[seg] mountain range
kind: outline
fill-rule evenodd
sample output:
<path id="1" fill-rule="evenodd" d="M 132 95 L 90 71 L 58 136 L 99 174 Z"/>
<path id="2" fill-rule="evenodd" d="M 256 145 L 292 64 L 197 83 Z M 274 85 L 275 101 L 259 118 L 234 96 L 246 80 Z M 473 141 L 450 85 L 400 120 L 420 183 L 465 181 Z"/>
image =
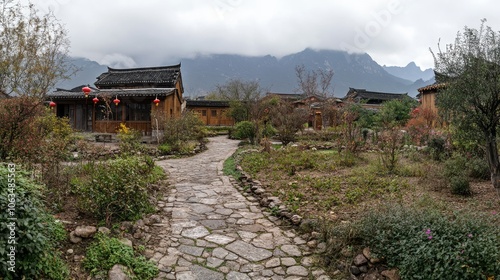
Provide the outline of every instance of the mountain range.
<path id="1" fill-rule="evenodd" d="M 270 55 L 253 57 L 223 54 L 207 56 L 201 56 L 180 60 L 185 91 L 184 95 L 192 97 L 204 95 L 215 89 L 216 85 L 221 85 L 232 79 L 239 79 L 245 81 L 257 81 L 266 92 L 297 93 L 297 80 L 295 69 L 296 65 L 304 65 L 307 70 L 324 69 L 331 69 L 335 72 L 332 81 L 333 96 L 343 97 L 350 88 L 361 88 L 373 91 L 378 91 L 400 93 L 407 93 L 411 96 L 416 96 L 418 88 L 433 83 L 434 79 L 432 69 L 422 70 L 411 61 L 406 67 L 386 66 L 381 66 L 367 54 L 348 53 L 343 51 L 306 49 L 300 52 L 279 58 Z M 59 83 L 56 87 L 68 89 L 83 84 L 92 85 L 100 74 L 107 71 L 107 66 L 98 63 L 84 58 L 72 58 L 72 63 L 80 69 L 70 80 Z"/>

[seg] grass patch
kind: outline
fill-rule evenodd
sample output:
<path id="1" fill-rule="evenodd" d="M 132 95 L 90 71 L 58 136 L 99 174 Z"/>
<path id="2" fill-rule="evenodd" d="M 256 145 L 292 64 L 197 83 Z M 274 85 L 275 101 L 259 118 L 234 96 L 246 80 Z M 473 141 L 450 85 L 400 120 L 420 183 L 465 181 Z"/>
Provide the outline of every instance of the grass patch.
<path id="1" fill-rule="evenodd" d="M 143 256 L 136 256 L 132 247 L 126 245 L 120 242 L 117 238 L 113 238 L 100 233 L 96 235 L 95 240 L 89 247 L 85 258 L 83 262 L 83 266 L 94 275 L 106 273 L 116 264 L 120 264 L 125 266 L 130 269 L 134 276 L 133 279 L 142 280 L 147 280 L 152 279 L 158 275 L 159 271 L 155 264 L 146 260 Z"/>
<path id="2" fill-rule="evenodd" d="M 223 171 L 224 175 L 228 176 L 232 176 L 233 178 L 238 179 L 239 178 L 241 174 L 236 168 L 236 166 L 235 155 L 232 155 L 224 161 L 223 166 Z"/>

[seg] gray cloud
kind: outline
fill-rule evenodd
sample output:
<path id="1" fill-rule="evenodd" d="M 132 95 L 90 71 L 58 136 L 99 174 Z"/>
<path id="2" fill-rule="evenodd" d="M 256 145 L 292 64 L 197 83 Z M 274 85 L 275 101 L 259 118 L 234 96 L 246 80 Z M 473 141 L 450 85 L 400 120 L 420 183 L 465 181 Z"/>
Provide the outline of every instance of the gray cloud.
<path id="1" fill-rule="evenodd" d="M 336 0 L 329 1 L 313 0 L 182 0 L 147 0 L 113 1 L 91 0 L 41 0 L 36 3 L 42 11 L 52 9 L 57 17 L 65 24 L 70 36 L 72 55 L 85 57 L 109 65 L 127 67 L 178 63 L 181 58 L 220 53 L 251 55 L 273 55 L 279 57 L 302 50 L 308 47 L 318 49 L 337 49 L 369 53 L 379 64 L 394 65 L 405 65 L 412 60 L 425 68 L 434 66 L 429 48 L 437 49 L 439 39 L 444 43 L 451 43 L 457 34 L 464 26 L 479 27 L 481 18 L 488 18 L 487 24 L 495 30 L 500 30 L 500 18 L 496 17 L 495 1 L 491 0 L 466 1 L 462 0 L 453 1 L 409 0 L 350 1 Z"/>

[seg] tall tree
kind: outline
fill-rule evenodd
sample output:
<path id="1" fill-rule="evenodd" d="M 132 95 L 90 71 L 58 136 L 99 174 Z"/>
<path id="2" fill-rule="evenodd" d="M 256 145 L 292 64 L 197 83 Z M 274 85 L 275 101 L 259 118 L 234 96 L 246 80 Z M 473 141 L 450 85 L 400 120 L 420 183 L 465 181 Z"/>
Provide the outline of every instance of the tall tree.
<path id="1" fill-rule="evenodd" d="M 69 49 L 69 42 L 67 38 L 67 33 L 62 24 L 50 13 L 42 14 L 30 3 L 26 6 L 19 1 L 5 0 L 0 5 L 0 91 L 9 95 L 28 96 L 42 98 L 58 81 L 67 77 L 67 73 L 75 68 L 69 64 L 67 57 Z"/>
<path id="2" fill-rule="evenodd" d="M 443 51 L 440 47 L 437 53 L 433 53 L 438 82 L 446 83 L 446 88 L 437 95 L 437 104 L 446 119 L 460 130 L 473 137 L 485 149 L 491 173 L 491 181 L 500 196 L 500 164 L 497 143 L 497 133 L 500 122 L 500 33 L 494 31 L 489 27 L 485 25 L 486 20 L 483 20 L 479 30 L 465 27 L 463 33 L 458 32 L 454 43 L 447 45 Z"/>

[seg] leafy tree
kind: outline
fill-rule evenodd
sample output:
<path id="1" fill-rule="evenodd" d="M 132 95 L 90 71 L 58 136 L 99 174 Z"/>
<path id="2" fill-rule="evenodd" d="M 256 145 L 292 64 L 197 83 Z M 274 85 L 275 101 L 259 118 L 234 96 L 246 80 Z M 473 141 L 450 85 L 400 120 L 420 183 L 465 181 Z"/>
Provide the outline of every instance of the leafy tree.
<path id="1" fill-rule="evenodd" d="M 433 53 L 438 82 L 446 83 L 446 88 L 437 95 L 437 104 L 444 119 L 450 122 L 458 129 L 465 132 L 470 137 L 475 139 L 485 150 L 488 160 L 491 176 L 491 181 L 500 196 L 500 164 L 497 143 L 497 131 L 499 127 L 500 115 L 500 33 L 494 31 L 489 27 L 485 25 L 485 20 L 483 20 L 479 30 L 465 27 L 463 33 L 458 32 L 454 43 L 446 45 L 444 51 L 440 48 L 436 54 Z"/>
<path id="2" fill-rule="evenodd" d="M 417 101 L 409 97 L 398 100 L 391 100 L 384 103 L 378 115 L 380 125 L 384 127 L 391 126 L 404 126 L 408 121 L 411 117 L 411 109 L 417 106 Z"/>
<path id="3" fill-rule="evenodd" d="M 41 15 L 31 3 L 26 7 L 19 1 L 5 0 L 0 5 L 0 91 L 10 95 L 24 95 L 38 97 L 42 97 L 60 80 L 68 77 L 67 73 L 75 69 L 69 63 L 67 59 L 69 48 L 69 42 L 67 38 L 67 33 L 62 24 L 50 13 Z"/>

